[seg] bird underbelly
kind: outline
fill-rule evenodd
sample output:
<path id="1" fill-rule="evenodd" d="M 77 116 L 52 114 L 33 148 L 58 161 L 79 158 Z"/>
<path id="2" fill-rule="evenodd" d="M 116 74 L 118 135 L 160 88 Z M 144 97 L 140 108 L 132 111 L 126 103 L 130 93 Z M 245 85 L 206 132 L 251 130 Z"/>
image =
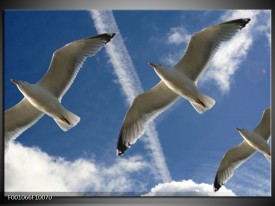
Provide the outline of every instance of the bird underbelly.
<path id="1" fill-rule="evenodd" d="M 257 138 L 250 137 L 249 140 L 247 137 L 245 138 L 248 144 L 255 149 L 261 152 L 269 155 L 270 153 L 270 147 L 268 143 L 261 137 L 257 137 Z"/>
<path id="2" fill-rule="evenodd" d="M 197 90 L 193 82 L 189 84 L 187 84 L 183 81 L 166 81 L 168 80 L 164 81 L 167 87 L 173 91 L 177 94 L 181 96 L 189 101 L 193 101 L 197 99 Z"/>
<path id="3" fill-rule="evenodd" d="M 57 98 L 48 94 L 46 94 L 42 92 L 42 93 L 34 95 L 36 97 L 30 96 L 26 96 L 26 97 L 31 104 L 39 110 L 52 117 L 55 116 L 57 116 L 62 107 Z"/>
<path id="4" fill-rule="evenodd" d="M 266 143 L 262 143 L 264 142 L 260 143 L 256 145 L 254 144 L 255 145 L 250 145 L 252 146 L 259 151 L 263 152 L 261 153 L 266 153 L 264 154 L 270 155 L 270 148 L 268 144 Z"/>

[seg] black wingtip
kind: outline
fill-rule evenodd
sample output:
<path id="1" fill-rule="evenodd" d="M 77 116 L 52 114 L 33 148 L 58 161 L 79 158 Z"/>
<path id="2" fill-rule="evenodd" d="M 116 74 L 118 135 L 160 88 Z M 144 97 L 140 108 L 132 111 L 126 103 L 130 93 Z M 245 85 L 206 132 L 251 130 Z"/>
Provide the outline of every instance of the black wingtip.
<path id="1" fill-rule="evenodd" d="M 123 152 L 118 149 L 117 148 L 116 154 L 119 158 L 121 156 L 125 153 Z"/>
<path id="2" fill-rule="evenodd" d="M 116 152 L 117 156 L 122 156 L 125 152 L 130 146 L 130 144 L 127 145 L 123 140 L 122 130 L 121 130 L 119 135 L 117 144 L 117 148 Z"/>
<path id="3" fill-rule="evenodd" d="M 127 146 L 123 144 L 119 144 L 117 147 L 117 151 L 116 152 L 117 156 L 119 156 L 119 157 L 123 155 L 128 148 Z"/>
<path id="4" fill-rule="evenodd" d="M 106 39 L 106 43 L 107 43 L 114 37 L 116 33 L 106 33 L 106 37 L 107 35 Z"/>
<path id="5" fill-rule="evenodd" d="M 95 38 L 99 38 L 105 41 L 105 45 L 106 44 L 109 42 L 110 42 L 110 40 L 114 37 L 116 33 L 103 33 L 95 36 L 89 37 L 86 39 Z"/>
<path id="6" fill-rule="evenodd" d="M 106 45 L 109 41 L 110 43 L 110 41 L 115 35 L 115 33 L 105 33 L 101 35 L 101 39 L 102 38 L 106 41 L 105 43 Z"/>
<path id="7" fill-rule="evenodd" d="M 222 185 L 218 182 L 217 177 L 215 179 L 213 188 L 214 192 L 216 192 L 220 189 Z"/>
<path id="8" fill-rule="evenodd" d="M 244 28 L 246 25 L 247 24 L 249 23 L 251 19 L 249 18 L 243 18 L 241 19 L 237 19 L 225 22 L 222 24 L 236 24 L 240 26 L 240 29 Z"/>
<path id="9" fill-rule="evenodd" d="M 251 19 L 250 18 L 246 18 L 244 19 L 240 19 L 242 20 L 240 24 L 241 28 L 240 29 L 244 28 L 246 25 L 247 24 L 249 23 Z"/>
<path id="10" fill-rule="evenodd" d="M 215 193 L 216 192 L 220 189 L 221 186 L 220 185 L 216 187 L 214 185 L 213 189 Z"/>

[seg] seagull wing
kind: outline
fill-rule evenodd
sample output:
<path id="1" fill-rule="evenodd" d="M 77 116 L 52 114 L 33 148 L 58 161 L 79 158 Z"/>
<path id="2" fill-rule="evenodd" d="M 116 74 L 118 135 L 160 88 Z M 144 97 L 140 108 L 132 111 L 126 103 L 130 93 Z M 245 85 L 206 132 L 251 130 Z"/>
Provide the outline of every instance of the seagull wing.
<path id="1" fill-rule="evenodd" d="M 9 141 L 16 138 L 22 133 L 29 128 L 39 120 L 43 115 L 43 113 L 38 110 L 30 104 L 26 98 L 23 98 L 19 103 L 4 112 L 4 118 L 5 138 L 5 151 L 7 150 Z"/>
<path id="2" fill-rule="evenodd" d="M 214 180 L 214 190 L 216 191 L 231 178 L 234 172 L 234 170 L 247 160 L 253 156 L 256 152 L 256 150 L 249 145 L 246 141 L 243 141 L 242 143 L 226 152 L 220 164 Z M 254 132 L 258 133 L 260 135 L 265 139 L 268 141 L 270 137 L 270 107 L 269 107 L 264 110 L 261 120 L 257 126 L 254 130 Z M 269 157 L 266 158 L 270 161 Z"/>
<path id="3" fill-rule="evenodd" d="M 152 120 L 173 103 L 180 97 L 167 87 L 164 82 L 160 81 L 157 85 L 148 91 L 137 96 L 134 100 L 124 119 L 122 127 L 118 138 L 117 147 L 117 155 L 119 156 L 123 154 L 127 149 L 129 147 L 136 142 L 136 141 L 145 131 L 145 127 L 151 119 Z"/>
<path id="4" fill-rule="evenodd" d="M 258 125 L 257 126 L 254 130 L 254 132 L 258 133 L 261 136 L 266 140 L 268 140 L 270 136 L 270 107 L 266 108 L 263 112 L 262 118 Z"/>
<path id="5" fill-rule="evenodd" d="M 251 147 L 246 141 L 244 141 L 237 146 L 233 148 L 232 148 L 226 152 L 220 164 L 215 177 L 214 184 L 214 190 L 216 191 L 232 177 L 234 173 L 234 170 L 250 158 L 256 153 L 256 150 Z"/>
<path id="6" fill-rule="evenodd" d="M 113 33 L 105 33 L 99 35 L 79 40 L 66 44 L 65 46 L 59 49 L 54 52 L 50 66 L 47 72 L 43 77 L 38 83 L 42 87 L 50 91 L 55 96 L 61 100 L 66 91 L 68 90 L 87 57 L 93 56 L 107 43 L 112 39 L 115 34 Z"/>
<path id="7" fill-rule="evenodd" d="M 235 20 L 229 21 L 223 23 L 208 27 L 193 35 L 190 40 L 186 52 L 182 58 L 173 68 L 184 72 L 191 80 L 196 81 L 203 70 L 206 66 L 209 60 L 217 50 L 221 44 L 221 43 L 229 40 L 241 29 L 251 20 L 249 19 L 239 19 Z"/>

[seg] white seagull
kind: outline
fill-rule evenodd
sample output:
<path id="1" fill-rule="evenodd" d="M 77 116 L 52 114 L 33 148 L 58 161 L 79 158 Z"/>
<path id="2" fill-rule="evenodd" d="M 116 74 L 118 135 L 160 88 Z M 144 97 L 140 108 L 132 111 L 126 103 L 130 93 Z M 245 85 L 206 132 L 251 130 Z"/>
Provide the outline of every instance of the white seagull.
<path id="1" fill-rule="evenodd" d="M 261 120 L 256 128 L 251 132 L 249 132 L 243 129 L 236 128 L 244 139 L 244 141 L 235 147 L 230 149 L 225 153 L 217 171 L 214 182 L 214 191 L 218 191 L 220 187 L 228 181 L 234 174 L 234 170 L 254 155 L 258 151 L 263 153 L 269 162 L 271 162 L 271 156 L 270 147 L 267 142 L 270 138 L 270 106 L 264 110 Z"/>
<path id="2" fill-rule="evenodd" d="M 46 114 L 53 118 L 62 130 L 66 131 L 75 126 L 80 120 L 80 118 L 63 107 L 60 102 L 62 98 L 73 82 L 77 74 L 87 57 L 93 56 L 107 43 L 112 39 L 115 34 L 113 33 L 106 33 L 82 39 L 69 43 L 55 51 L 52 57 L 51 63 L 47 72 L 36 84 L 31 84 L 25 81 L 11 80 L 25 97 L 20 102 L 11 108 L 6 110 L 4 115 L 5 135 L 5 151 L 7 151 L 8 145 L 10 140 L 15 138 L 34 124 L 45 114 Z"/>
<path id="3" fill-rule="evenodd" d="M 222 43 L 229 40 L 250 21 L 249 17 L 244 19 L 237 19 L 208 27 L 196 33 L 191 38 L 187 50 L 182 58 L 172 69 L 168 69 L 160 65 L 149 63 L 150 66 L 154 68 L 155 71 L 161 80 L 158 84 L 148 91 L 137 96 L 134 100 L 124 119 L 122 127 L 118 138 L 117 147 L 117 155 L 120 156 L 144 133 L 146 125 L 152 120 L 176 101 L 180 97 L 187 99 L 195 109 L 200 114 L 211 108 L 215 104 L 215 100 L 200 92 L 196 85 L 200 75 L 205 68 L 210 59 Z"/>

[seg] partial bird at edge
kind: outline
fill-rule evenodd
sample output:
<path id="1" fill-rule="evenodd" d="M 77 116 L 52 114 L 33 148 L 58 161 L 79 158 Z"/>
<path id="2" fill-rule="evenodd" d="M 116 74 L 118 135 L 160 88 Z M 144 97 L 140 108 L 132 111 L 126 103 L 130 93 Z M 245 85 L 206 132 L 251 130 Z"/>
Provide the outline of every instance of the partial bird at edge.
<path id="1" fill-rule="evenodd" d="M 235 170 L 245 162 L 252 157 L 253 157 L 257 150 L 252 147 L 248 144 L 246 140 L 244 140 L 244 141 L 235 147 L 230 149 L 225 153 L 216 173 L 213 188 L 215 192 L 219 190 L 221 186 L 225 184 L 233 175 Z M 262 117 L 258 125 L 257 126 L 253 131 L 259 135 L 267 142 L 270 138 L 270 113 L 271 111 L 270 106 L 263 111 Z M 267 159 L 270 163 L 270 159 L 266 156 Z"/>

